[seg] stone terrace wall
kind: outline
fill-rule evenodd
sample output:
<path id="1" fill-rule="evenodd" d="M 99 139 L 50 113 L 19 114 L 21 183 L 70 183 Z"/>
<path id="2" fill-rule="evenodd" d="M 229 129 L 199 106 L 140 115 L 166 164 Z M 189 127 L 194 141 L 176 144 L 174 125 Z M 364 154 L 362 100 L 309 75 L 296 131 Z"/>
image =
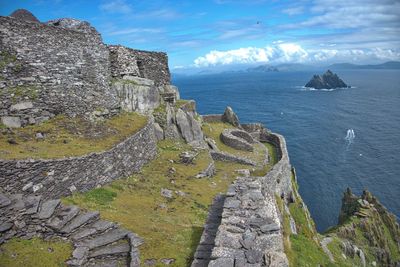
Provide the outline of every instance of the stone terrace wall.
<path id="1" fill-rule="evenodd" d="M 107 48 L 102 42 L 101 37 L 94 28 L 87 23 L 69 19 L 63 19 L 46 24 L 24 21 L 9 17 L 0 17 L 0 104 L 0 117 L 13 116 L 21 119 L 22 125 L 39 122 L 60 113 L 71 115 L 82 114 L 96 110 L 97 108 L 108 109 L 116 108 L 118 103 L 115 97 L 110 93 L 109 86 L 110 79 L 109 60 L 109 52 Z"/>
<path id="2" fill-rule="evenodd" d="M 117 45 L 110 45 L 108 48 L 110 52 L 111 70 L 112 76 L 118 78 L 122 77 L 126 75 L 131 76 L 135 76 L 152 80 L 154 81 L 156 86 L 165 85 L 170 85 L 170 74 L 168 64 L 168 58 L 166 53 L 160 52 L 153 52 L 136 50 Z"/>
<path id="3" fill-rule="evenodd" d="M 156 143 L 154 135 L 153 120 L 151 119 L 144 128 L 124 141 L 107 151 L 100 153 L 93 153 L 80 157 L 76 157 L 61 159 L 41 160 L 0 160 L 0 187 L 2 191 L 9 193 L 22 193 L 26 195 L 34 193 L 41 193 L 45 199 L 54 198 L 68 195 L 75 191 L 85 191 L 110 182 L 115 179 L 128 176 L 134 172 L 138 172 L 142 166 L 154 158 L 157 152 Z"/>

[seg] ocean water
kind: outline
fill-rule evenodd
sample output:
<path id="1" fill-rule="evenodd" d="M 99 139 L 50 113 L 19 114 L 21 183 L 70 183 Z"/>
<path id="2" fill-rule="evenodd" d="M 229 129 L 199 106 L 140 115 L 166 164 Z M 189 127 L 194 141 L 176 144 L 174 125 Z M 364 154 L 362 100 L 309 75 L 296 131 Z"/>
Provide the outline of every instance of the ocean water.
<path id="1" fill-rule="evenodd" d="M 399 218 L 400 214 L 400 71 L 386 70 L 353 70 L 336 72 L 344 81 L 353 87 L 349 89 L 325 90 L 305 90 L 302 86 L 315 74 L 310 72 L 283 73 L 237 73 L 201 76 L 181 77 L 174 78 L 173 83 L 179 87 L 182 98 L 196 100 L 199 114 L 222 113 L 228 104 L 232 107 L 243 123 L 254 122 L 261 122 L 273 131 L 283 134 L 286 138 L 291 162 L 297 171 L 301 194 L 315 221 L 320 232 L 336 224 L 340 208 L 342 194 L 347 187 L 351 187 L 355 193 L 360 194 L 365 187 L 378 197 L 383 204 Z"/>

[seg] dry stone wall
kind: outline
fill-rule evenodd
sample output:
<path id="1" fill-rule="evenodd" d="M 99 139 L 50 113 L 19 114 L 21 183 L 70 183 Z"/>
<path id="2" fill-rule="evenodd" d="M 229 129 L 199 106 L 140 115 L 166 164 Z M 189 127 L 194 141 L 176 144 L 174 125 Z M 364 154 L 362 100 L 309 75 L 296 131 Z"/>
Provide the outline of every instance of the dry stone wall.
<path id="1" fill-rule="evenodd" d="M 146 96 L 150 107 L 158 106 L 164 95 L 171 95 L 174 101 L 180 97 L 176 88 L 170 85 L 170 76 L 167 53 L 136 50 L 121 46 L 105 45 L 102 41 L 101 35 L 89 23 L 73 19 L 58 19 L 43 23 L 26 19 L 0 16 L 0 115 L 2 123 L 9 127 L 18 127 L 39 123 L 60 114 L 65 114 L 69 116 L 84 116 L 88 118 L 95 112 L 101 111 L 102 116 L 111 116 L 119 112 L 122 107 L 141 112 L 141 99 L 126 95 L 126 93 L 134 94 L 142 90 L 119 84 L 112 86 L 113 82 L 125 76 L 129 76 L 151 80 L 154 84 Z"/>
<path id="2" fill-rule="evenodd" d="M 118 78 L 126 75 L 139 77 L 149 79 L 154 81 L 156 86 L 165 85 L 170 85 L 170 74 L 168 66 L 168 58 L 166 53 L 160 52 L 152 52 L 132 49 L 117 45 L 108 46 L 110 52 L 111 66 L 111 75 Z"/>
<path id="3" fill-rule="evenodd" d="M 101 37 L 97 31 L 87 23 L 69 19 L 54 21 L 47 24 L 21 20 L 10 17 L 0 17 L 0 49 L 1 53 L 0 92 L 0 117 L 18 117 L 22 125 L 37 123 L 60 113 L 70 115 L 85 114 L 99 108 L 113 110 L 118 107 L 118 101 L 109 89 L 110 74 L 109 67 L 109 52 L 107 48 L 102 42 Z"/>
<path id="4" fill-rule="evenodd" d="M 154 158 L 157 152 L 156 143 L 154 135 L 153 120 L 151 119 L 144 128 L 111 149 L 101 153 L 93 153 L 80 157 L 45 160 L 40 159 L 36 160 L 32 159 L 24 160 L 0 160 L 0 186 L 4 192 L 11 193 L 20 193 L 27 195 L 34 193 L 41 193 L 45 199 L 64 196 L 68 195 L 75 191 L 85 191 L 110 182 L 118 178 L 124 177 L 128 176 L 134 172 L 138 172 L 142 166 Z"/>

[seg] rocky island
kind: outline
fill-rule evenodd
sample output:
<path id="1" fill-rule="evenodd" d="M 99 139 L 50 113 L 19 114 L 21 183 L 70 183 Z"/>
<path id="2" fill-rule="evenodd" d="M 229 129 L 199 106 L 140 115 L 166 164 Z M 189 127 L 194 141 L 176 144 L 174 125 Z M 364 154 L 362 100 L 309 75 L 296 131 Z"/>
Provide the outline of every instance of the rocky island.
<path id="1" fill-rule="evenodd" d="M 310 81 L 304 86 L 308 88 L 321 89 L 329 89 L 343 88 L 347 88 L 351 87 L 347 85 L 343 80 L 338 77 L 338 75 L 329 70 L 327 70 L 322 76 L 320 75 L 314 75 Z"/>
<path id="2" fill-rule="evenodd" d="M 137 50 L 118 45 L 104 45 L 100 34 L 87 22 L 71 19 L 59 19 L 42 23 L 26 10 L 0 17 L 0 187 L 0 266 L 183 266 L 204 267 L 359 266 L 400 266 L 400 227 L 395 217 L 367 190 L 358 198 L 349 189 L 344 193 L 338 225 L 322 234 L 317 232 L 312 218 L 299 193 L 295 168 L 291 165 L 284 137 L 258 123 L 244 124 L 229 106 L 222 114 L 201 115 L 196 112 L 196 101 L 180 99 L 179 90 L 171 84 L 167 55 L 163 53 Z"/>

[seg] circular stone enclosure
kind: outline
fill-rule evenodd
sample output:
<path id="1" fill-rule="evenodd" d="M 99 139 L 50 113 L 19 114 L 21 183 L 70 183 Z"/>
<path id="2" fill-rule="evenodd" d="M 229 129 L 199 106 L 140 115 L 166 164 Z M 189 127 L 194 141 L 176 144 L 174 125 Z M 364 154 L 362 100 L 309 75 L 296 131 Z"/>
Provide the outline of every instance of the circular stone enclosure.
<path id="1" fill-rule="evenodd" d="M 242 130 L 236 129 L 225 129 L 221 134 L 220 136 L 221 140 L 224 144 L 236 149 L 240 150 L 249 151 L 253 151 L 254 149 L 252 144 L 255 142 L 251 135 L 246 132 Z"/>

